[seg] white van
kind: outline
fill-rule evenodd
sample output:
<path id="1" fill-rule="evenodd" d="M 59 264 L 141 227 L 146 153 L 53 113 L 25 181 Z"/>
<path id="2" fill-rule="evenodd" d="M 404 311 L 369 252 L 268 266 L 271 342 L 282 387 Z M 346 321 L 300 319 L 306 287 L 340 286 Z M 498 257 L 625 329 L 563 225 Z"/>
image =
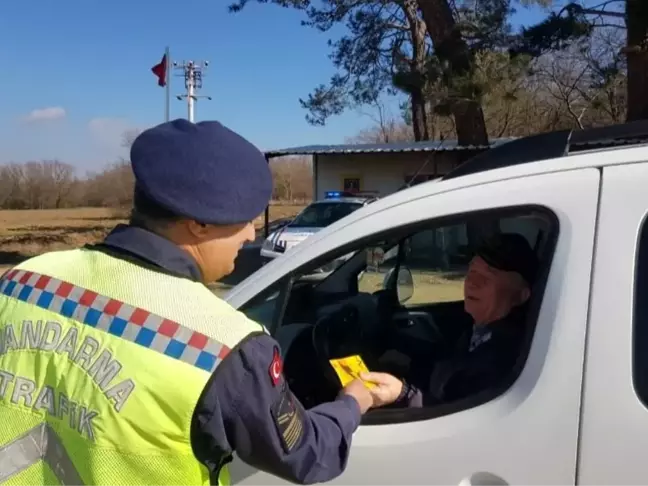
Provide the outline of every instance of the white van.
<path id="1" fill-rule="evenodd" d="M 512 374 L 502 377 L 501 385 L 457 402 L 416 409 L 378 409 L 368 412 L 354 436 L 348 467 L 333 484 L 644 484 L 648 477 L 648 262 L 648 143 L 648 123 L 642 122 L 587 131 L 550 133 L 510 142 L 468 161 L 439 182 L 421 184 L 384 198 L 357 211 L 309 238 L 292 250 L 289 258 L 277 258 L 234 288 L 225 298 L 235 307 L 266 326 L 283 346 L 285 373 L 293 390 L 307 408 L 331 398 L 339 384 L 326 366 L 332 354 L 384 351 L 394 358 L 390 365 L 403 376 L 431 365 L 441 348 L 453 340 L 453 324 L 463 311 L 462 278 L 475 241 L 494 232 L 516 232 L 524 235 L 537 253 L 542 266 L 526 318 L 527 339 Z M 231 467 L 233 482 L 243 484 L 282 484 L 280 480 L 235 460 Z M 322 280 L 300 279 L 316 268 L 349 252 L 355 255 Z M 336 319 L 326 319 L 344 303 L 355 311 Z M 399 248 L 394 258 L 378 261 L 390 248 Z"/>

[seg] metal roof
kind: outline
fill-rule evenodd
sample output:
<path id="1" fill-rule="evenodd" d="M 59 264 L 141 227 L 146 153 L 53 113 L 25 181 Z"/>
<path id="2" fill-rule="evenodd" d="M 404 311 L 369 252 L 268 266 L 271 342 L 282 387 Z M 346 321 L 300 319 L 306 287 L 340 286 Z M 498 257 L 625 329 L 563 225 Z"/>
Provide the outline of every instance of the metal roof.
<path id="1" fill-rule="evenodd" d="M 514 138 L 500 138 L 491 140 L 490 146 L 480 145 L 458 145 L 457 140 L 404 142 L 365 144 L 323 145 L 314 145 L 283 149 L 266 151 L 265 155 L 269 158 L 281 156 L 294 155 L 335 154 L 368 153 L 388 153 L 411 152 L 431 152 L 465 150 L 483 150 L 497 146 L 516 139 Z"/>

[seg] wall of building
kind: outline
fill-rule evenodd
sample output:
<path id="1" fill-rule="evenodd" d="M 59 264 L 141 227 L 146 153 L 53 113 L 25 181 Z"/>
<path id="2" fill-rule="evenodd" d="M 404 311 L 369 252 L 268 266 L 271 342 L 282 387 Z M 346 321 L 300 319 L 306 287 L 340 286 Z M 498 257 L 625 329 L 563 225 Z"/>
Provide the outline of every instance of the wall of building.
<path id="1" fill-rule="evenodd" d="M 315 199 L 325 198 L 325 192 L 333 190 L 343 190 L 344 181 L 360 180 L 360 191 L 377 191 L 379 196 L 385 196 L 398 190 L 415 174 L 420 170 L 419 179 L 433 178 L 442 176 L 471 155 L 464 151 L 451 151 L 447 152 L 414 152 L 359 154 L 336 154 L 318 155 L 313 158 L 314 190 Z M 427 160 L 428 162 L 422 170 L 421 168 Z"/>

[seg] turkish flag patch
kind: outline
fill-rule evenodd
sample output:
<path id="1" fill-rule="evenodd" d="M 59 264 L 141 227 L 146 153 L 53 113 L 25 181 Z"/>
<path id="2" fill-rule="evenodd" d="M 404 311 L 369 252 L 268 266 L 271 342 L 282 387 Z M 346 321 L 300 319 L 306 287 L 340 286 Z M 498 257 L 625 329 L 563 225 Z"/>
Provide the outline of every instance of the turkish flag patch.
<path id="1" fill-rule="evenodd" d="M 273 354 L 273 358 L 271 363 L 269 367 L 269 374 L 274 387 L 276 386 L 280 381 L 283 370 L 283 363 L 279 352 L 279 348 L 275 346 Z"/>

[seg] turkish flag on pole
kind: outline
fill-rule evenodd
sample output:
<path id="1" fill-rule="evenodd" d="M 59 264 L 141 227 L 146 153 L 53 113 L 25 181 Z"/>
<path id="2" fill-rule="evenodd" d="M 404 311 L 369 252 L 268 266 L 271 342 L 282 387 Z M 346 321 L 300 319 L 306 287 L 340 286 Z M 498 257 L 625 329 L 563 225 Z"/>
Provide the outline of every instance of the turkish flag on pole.
<path id="1" fill-rule="evenodd" d="M 161 62 L 152 67 L 151 70 L 158 78 L 158 86 L 162 87 L 166 86 L 167 81 L 166 76 L 167 78 L 167 55 L 165 54 L 162 58 Z"/>

